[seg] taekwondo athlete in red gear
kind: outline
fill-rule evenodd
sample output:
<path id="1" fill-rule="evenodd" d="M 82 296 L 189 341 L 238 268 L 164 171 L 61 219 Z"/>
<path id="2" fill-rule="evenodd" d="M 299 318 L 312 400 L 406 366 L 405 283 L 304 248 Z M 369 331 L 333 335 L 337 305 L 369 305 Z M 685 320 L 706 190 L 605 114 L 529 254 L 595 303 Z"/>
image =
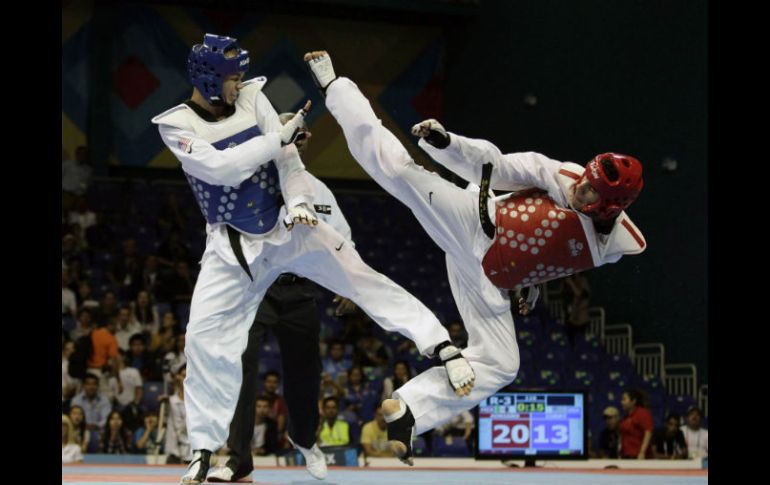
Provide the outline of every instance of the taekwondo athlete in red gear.
<path id="1" fill-rule="evenodd" d="M 468 181 L 481 181 L 478 197 L 471 191 L 462 189 L 417 165 L 395 136 L 384 127 L 353 80 L 336 76 L 329 56 L 324 50 L 305 54 L 305 59 L 330 111 L 340 125 L 352 155 L 371 177 L 392 195 L 409 207 L 428 234 L 445 252 L 450 287 L 468 333 L 468 347 L 462 351 L 476 372 L 475 385 L 469 399 L 460 399 L 447 384 L 443 368 L 430 368 L 394 392 L 394 398 L 383 401 L 389 436 L 395 454 L 411 465 L 411 438 L 444 423 L 516 379 L 520 361 L 508 291 L 617 261 L 624 255 L 641 253 L 646 246 L 643 236 L 624 211 L 642 189 L 641 164 L 631 156 L 610 153 L 597 156 L 585 168 L 573 163 L 561 163 L 535 152 L 503 154 L 491 142 L 466 138 L 447 131 L 434 119 L 413 126 L 413 134 L 421 137 L 419 144 L 433 158 Z M 496 200 L 490 197 L 490 189 L 515 191 Z"/>

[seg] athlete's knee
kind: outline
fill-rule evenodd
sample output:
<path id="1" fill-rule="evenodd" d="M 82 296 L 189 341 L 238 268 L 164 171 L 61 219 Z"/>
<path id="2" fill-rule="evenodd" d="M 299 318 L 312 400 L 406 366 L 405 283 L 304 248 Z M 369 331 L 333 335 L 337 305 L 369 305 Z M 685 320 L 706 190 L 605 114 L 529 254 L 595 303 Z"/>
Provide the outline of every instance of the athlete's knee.
<path id="1" fill-rule="evenodd" d="M 504 376 L 508 381 L 509 383 L 516 379 L 520 365 L 520 360 L 518 352 L 507 352 L 501 354 L 496 358 L 497 362 L 497 368 Z"/>

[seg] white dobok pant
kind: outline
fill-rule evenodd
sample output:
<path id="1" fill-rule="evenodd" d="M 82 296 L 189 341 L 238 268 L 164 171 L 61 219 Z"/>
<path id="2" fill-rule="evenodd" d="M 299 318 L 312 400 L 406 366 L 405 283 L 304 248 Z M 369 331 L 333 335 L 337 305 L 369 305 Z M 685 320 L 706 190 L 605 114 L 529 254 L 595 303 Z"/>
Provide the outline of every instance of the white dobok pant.
<path id="1" fill-rule="evenodd" d="M 228 263 L 214 251 L 207 249 L 201 262 L 202 266 L 193 294 L 189 321 L 186 332 L 187 373 L 184 386 L 188 431 L 191 449 L 217 450 L 226 442 L 243 379 L 241 357 L 247 345 L 248 333 L 266 291 L 281 273 L 290 272 L 310 279 L 332 291 L 355 302 L 376 322 L 386 330 L 398 332 L 414 341 L 421 353 L 426 353 L 439 343 L 449 340 L 448 332 L 422 303 L 388 278 L 366 265 L 349 242 L 327 223 L 321 221 L 313 228 L 296 224 L 289 241 L 279 245 L 265 243 L 262 252 L 249 266 L 254 281 L 250 280 L 242 267 Z"/>
<path id="2" fill-rule="evenodd" d="M 462 353 L 470 362 L 476 374 L 475 385 L 471 394 L 465 397 L 456 397 L 443 367 L 434 367 L 419 375 L 394 392 L 395 396 L 406 402 L 414 416 L 418 434 L 438 426 L 464 410 L 469 409 L 515 379 L 520 361 L 510 303 L 507 293 L 494 286 L 484 274 L 481 262 L 492 241 L 484 233 L 479 221 L 477 194 L 460 188 L 415 163 L 399 140 L 384 127 L 357 86 L 348 78 L 338 78 L 327 89 L 326 105 L 341 127 L 352 155 L 367 173 L 392 195 L 409 207 L 428 234 L 446 253 L 448 276 L 452 293 L 468 333 L 468 346 Z"/>

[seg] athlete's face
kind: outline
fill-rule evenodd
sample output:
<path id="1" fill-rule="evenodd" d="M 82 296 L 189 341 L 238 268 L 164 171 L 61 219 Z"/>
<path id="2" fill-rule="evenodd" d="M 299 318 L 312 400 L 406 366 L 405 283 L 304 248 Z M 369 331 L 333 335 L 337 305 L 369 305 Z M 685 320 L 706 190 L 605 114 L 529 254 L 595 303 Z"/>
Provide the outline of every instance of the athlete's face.
<path id="1" fill-rule="evenodd" d="M 570 205 L 576 210 L 581 210 L 586 206 L 594 203 L 599 200 L 599 194 L 590 184 L 587 178 L 583 177 L 574 186 L 569 198 Z"/>
<path id="2" fill-rule="evenodd" d="M 243 73 L 235 73 L 226 77 L 223 83 L 222 92 L 222 98 L 225 103 L 230 106 L 234 105 L 239 95 L 240 90 L 242 86 Z"/>

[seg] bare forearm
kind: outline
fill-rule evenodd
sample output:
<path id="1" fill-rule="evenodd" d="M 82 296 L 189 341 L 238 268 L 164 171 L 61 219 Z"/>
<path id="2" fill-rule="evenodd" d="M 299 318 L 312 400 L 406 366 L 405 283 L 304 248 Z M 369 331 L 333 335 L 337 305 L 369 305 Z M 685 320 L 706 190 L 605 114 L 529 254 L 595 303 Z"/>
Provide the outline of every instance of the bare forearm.
<path id="1" fill-rule="evenodd" d="M 646 453 L 648 448 L 650 444 L 651 438 L 652 433 L 649 431 L 645 431 L 644 437 L 643 440 L 640 451 L 640 456 L 646 456 Z"/>

